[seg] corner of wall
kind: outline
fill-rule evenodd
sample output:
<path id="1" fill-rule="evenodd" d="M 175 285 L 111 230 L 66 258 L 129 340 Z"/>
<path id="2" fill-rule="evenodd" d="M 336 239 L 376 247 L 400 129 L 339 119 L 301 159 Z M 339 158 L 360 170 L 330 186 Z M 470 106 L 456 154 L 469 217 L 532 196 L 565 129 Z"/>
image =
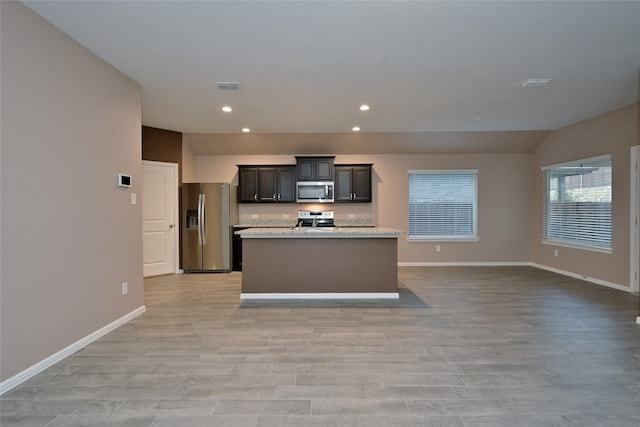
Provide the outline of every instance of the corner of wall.
<path id="1" fill-rule="evenodd" d="M 629 185 L 630 180 L 629 147 L 635 144 L 638 139 L 638 104 L 632 104 L 558 129 L 550 133 L 533 152 L 533 194 L 532 219 L 530 241 L 530 260 L 534 264 L 612 284 L 625 288 L 629 288 L 630 255 L 629 232 L 630 228 L 629 215 L 630 208 Z M 613 206 L 613 254 L 605 254 L 573 248 L 560 248 L 540 242 L 543 236 L 544 187 L 541 168 L 548 165 L 597 156 L 611 153 L 614 162 L 613 179 L 614 191 Z M 560 256 L 554 256 L 554 249 L 559 249 Z"/>
<path id="2" fill-rule="evenodd" d="M 141 89 L 138 84 L 19 2 L 3 2 L 0 6 L 2 13 L 2 106 L 12 105 L 0 112 L 2 123 L 2 257 L 0 358 L 1 362 L 0 381 L 10 378 L 144 304 L 142 269 L 142 206 L 134 201 L 133 194 L 142 190 L 141 149 Z M 117 187 L 118 173 L 130 174 L 134 182 L 131 188 Z M 129 282 L 129 291 L 125 298 L 120 291 L 122 282 Z M 4 185 L 10 181 L 21 185 Z M 30 224 L 24 228 L 14 224 Z"/>
<path id="3" fill-rule="evenodd" d="M 183 135 L 182 142 L 182 182 L 195 182 L 196 173 L 196 157 L 195 152 L 188 141 L 185 140 Z"/>

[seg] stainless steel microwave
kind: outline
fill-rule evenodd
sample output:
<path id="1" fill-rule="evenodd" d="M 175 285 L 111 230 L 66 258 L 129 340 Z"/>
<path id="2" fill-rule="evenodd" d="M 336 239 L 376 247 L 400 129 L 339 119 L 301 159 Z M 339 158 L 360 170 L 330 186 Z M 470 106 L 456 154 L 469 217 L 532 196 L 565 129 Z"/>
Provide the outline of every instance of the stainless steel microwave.
<path id="1" fill-rule="evenodd" d="M 307 182 L 301 181 L 296 183 L 296 201 L 299 203 L 334 203 L 334 183 L 330 181 L 323 181 Z"/>

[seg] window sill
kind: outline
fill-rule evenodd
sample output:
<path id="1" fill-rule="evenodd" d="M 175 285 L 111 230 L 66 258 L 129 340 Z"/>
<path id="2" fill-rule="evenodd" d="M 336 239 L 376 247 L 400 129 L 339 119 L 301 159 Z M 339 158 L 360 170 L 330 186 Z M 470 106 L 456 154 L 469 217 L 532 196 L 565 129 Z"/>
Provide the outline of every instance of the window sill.
<path id="1" fill-rule="evenodd" d="M 466 237 L 444 236 L 432 236 L 434 237 L 426 236 L 409 236 L 408 239 L 409 242 L 477 242 L 480 240 L 479 237 L 470 237 L 464 236 Z"/>
<path id="2" fill-rule="evenodd" d="M 542 244 L 564 247 L 595 252 L 608 254 L 612 254 L 613 250 L 611 249 L 594 247 L 575 244 L 571 244 L 566 242 L 555 241 L 553 240 L 541 239 Z"/>

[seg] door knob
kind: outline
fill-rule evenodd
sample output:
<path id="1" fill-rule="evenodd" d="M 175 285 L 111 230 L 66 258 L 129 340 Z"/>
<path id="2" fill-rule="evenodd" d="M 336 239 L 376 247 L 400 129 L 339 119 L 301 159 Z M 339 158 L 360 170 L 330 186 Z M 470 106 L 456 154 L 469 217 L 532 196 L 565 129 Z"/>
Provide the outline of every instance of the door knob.
<path id="1" fill-rule="evenodd" d="M 170 228 L 174 228 L 174 224 L 170 224 L 169 227 Z"/>

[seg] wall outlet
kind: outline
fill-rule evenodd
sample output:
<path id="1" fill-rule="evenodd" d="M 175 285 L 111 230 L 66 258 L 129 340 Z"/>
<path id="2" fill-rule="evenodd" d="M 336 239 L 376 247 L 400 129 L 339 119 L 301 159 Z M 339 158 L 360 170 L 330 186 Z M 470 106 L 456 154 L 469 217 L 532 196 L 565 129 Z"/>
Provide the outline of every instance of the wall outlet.
<path id="1" fill-rule="evenodd" d="M 352 219 L 356 217 L 355 216 L 354 214 L 348 214 L 348 219 Z"/>
<path id="2" fill-rule="evenodd" d="M 282 215 L 283 219 L 289 219 L 289 214 L 284 214 Z"/>
<path id="3" fill-rule="evenodd" d="M 436 252 L 441 252 L 441 247 L 440 245 L 436 245 Z"/>
<path id="4" fill-rule="evenodd" d="M 128 294 L 128 282 L 125 282 L 121 284 L 121 291 L 123 296 Z"/>
<path id="5" fill-rule="evenodd" d="M 133 193 L 130 195 L 131 205 L 136 205 L 137 203 L 137 197 L 136 193 Z"/>
<path id="6" fill-rule="evenodd" d="M 252 219 L 258 219 L 259 217 L 259 215 L 257 214 L 252 214 Z"/>
<path id="7" fill-rule="evenodd" d="M 554 249 L 554 257 L 558 257 L 559 256 L 559 252 L 558 249 Z"/>

